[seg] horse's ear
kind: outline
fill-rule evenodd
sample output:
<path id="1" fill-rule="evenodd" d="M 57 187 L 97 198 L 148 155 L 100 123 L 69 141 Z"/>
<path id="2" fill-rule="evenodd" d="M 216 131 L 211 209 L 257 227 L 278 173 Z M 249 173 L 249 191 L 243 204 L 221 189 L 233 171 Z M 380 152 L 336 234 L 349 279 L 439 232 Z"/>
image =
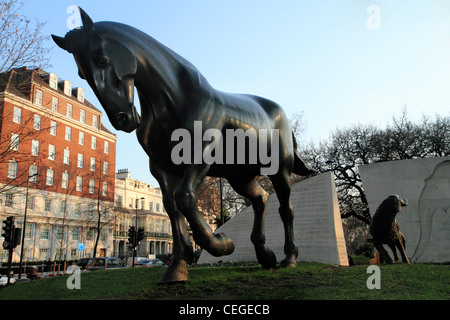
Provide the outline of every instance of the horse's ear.
<path id="1" fill-rule="evenodd" d="M 51 35 L 54 42 L 61 48 L 69 52 L 71 52 L 71 47 L 68 43 L 66 39 L 52 34 L 53 35 Z"/>
<path id="2" fill-rule="evenodd" d="M 105 45 L 105 50 L 108 54 L 110 61 L 114 67 L 117 76 L 119 80 L 127 76 L 134 75 L 137 70 L 137 62 L 135 56 L 132 51 L 125 46 L 116 42 L 108 41 Z"/>
<path id="3" fill-rule="evenodd" d="M 93 31 L 94 29 L 94 24 L 92 20 L 82 8 L 78 7 L 83 25 L 83 28 L 87 31 Z"/>

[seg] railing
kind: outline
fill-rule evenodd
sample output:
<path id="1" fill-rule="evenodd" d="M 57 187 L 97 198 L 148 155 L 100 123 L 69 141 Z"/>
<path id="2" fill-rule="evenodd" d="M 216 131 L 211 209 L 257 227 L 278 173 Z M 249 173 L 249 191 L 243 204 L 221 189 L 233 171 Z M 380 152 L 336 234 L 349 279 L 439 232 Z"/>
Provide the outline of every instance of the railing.
<path id="1" fill-rule="evenodd" d="M 144 238 L 156 238 L 167 239 L 171 239 L 173 238 L 171 234 L 167 233 L 155 232 L 144 232 Z M 115 234 L 116 237 L 123 238 L 128 238 L 128 231 L 116 231 Z"/>

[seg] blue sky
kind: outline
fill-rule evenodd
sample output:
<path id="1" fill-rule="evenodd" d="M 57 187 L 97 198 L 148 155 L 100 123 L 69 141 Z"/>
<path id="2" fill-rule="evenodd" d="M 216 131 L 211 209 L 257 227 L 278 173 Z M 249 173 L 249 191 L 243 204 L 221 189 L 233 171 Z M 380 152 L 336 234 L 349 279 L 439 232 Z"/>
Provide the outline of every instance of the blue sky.
<path id="1" fill-rule="evenodd" d="M 214 87 L 223 91 L 256 94 L 273 100 L 280 104 L 289 116 L 303 111 L 306 128 L 303 143 L 316 142 L 328 138 L 331 131 L 358 123 L 383 126 L 395 116 L 399 116 L 406 105 L 409 119 L 417 121 L 424 115 L 450 115 L 450 0 L 400 0 L 392 1 L 370 0 L 312 1 L 290 0 L 146 0 L 96 0 L 84 1 L 46 0 L 36 1 L 26 0 L 24 7 L 25 16 L 47 21 L 44 33 L 64 36 L 68 30 L 67 21 L 72 14 L 66 10 L 73 4 L 83 8 L 95 22 L 108 20 L 128 24 L 144 31 L 193 63 Z M 115 132 L 104 114 L 103 123 L 118 135 L 116 169 L 129 168 L 132 177 L 154 185 L 159 185 L 148 171 L 148 158 L 141 149 L 134 133 Z M 49 46 L 54 47 L 51 54 L 51 71 L 87 90 L 86 98 L 100 109 L 100 104 L 84 80 L 79 79 L 73 57 L 49 41 Z"/>

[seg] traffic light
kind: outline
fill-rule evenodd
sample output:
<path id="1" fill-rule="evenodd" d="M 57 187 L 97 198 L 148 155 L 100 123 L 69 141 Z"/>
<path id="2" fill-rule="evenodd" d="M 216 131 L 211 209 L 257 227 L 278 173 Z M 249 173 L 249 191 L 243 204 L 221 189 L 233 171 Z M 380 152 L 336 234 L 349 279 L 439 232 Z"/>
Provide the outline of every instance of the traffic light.
<path id="1" fill-rule="evenodd" d="M 128 232 L 128 237 L 129 247 L 132 248 L 136 247 L 136 231 L 134 226 L 130 226 Z"/>
<path id="2" fill-rule="evenodd" d="M 8 250 L 11 246 L 13 242 L 14 238 L 13 239 L 14 231 L 14 217 L 10 216 L 11 217 L 7 217 L 7 219 L 3 221 L 2 230 L 2 237 L 4 237 L 3 248 Z"/>
<path id="3" fill-rule="evenodd" d="M 16 246 L 21 244 L 21 228 L 15 228 L 14 226 L 14 241 L 12 243 L 13 248 L 16 248 Z"/>
<path id="4" fill-rule="evenodd" d="M 137 245 L 140 245 L 140 241 L 144 239 L 144 228 L 140 227 L 142 228 L 138 228 L 137 239 Z"/>

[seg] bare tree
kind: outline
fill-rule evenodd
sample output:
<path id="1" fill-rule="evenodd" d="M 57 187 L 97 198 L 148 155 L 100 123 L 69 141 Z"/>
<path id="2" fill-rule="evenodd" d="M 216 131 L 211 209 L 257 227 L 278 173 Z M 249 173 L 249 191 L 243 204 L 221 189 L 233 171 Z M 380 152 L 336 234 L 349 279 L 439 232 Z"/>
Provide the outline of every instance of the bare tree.
<path id="1" fill-rule="evenodd" d="M 16 0 L 2 0 L 0 3 L 0 78 L 14 68 L 26 66 L 29 67 L 39 67 L 48 66 L 49 59 L 48 56 L 50 49 L 44 47 L 44 43 L 49 37 L 42 34 L 43 27 L 46 23 L 36 20 L 33 23 L 30 18 L 26 17 L 22 14 L 23 3 Z"/>

